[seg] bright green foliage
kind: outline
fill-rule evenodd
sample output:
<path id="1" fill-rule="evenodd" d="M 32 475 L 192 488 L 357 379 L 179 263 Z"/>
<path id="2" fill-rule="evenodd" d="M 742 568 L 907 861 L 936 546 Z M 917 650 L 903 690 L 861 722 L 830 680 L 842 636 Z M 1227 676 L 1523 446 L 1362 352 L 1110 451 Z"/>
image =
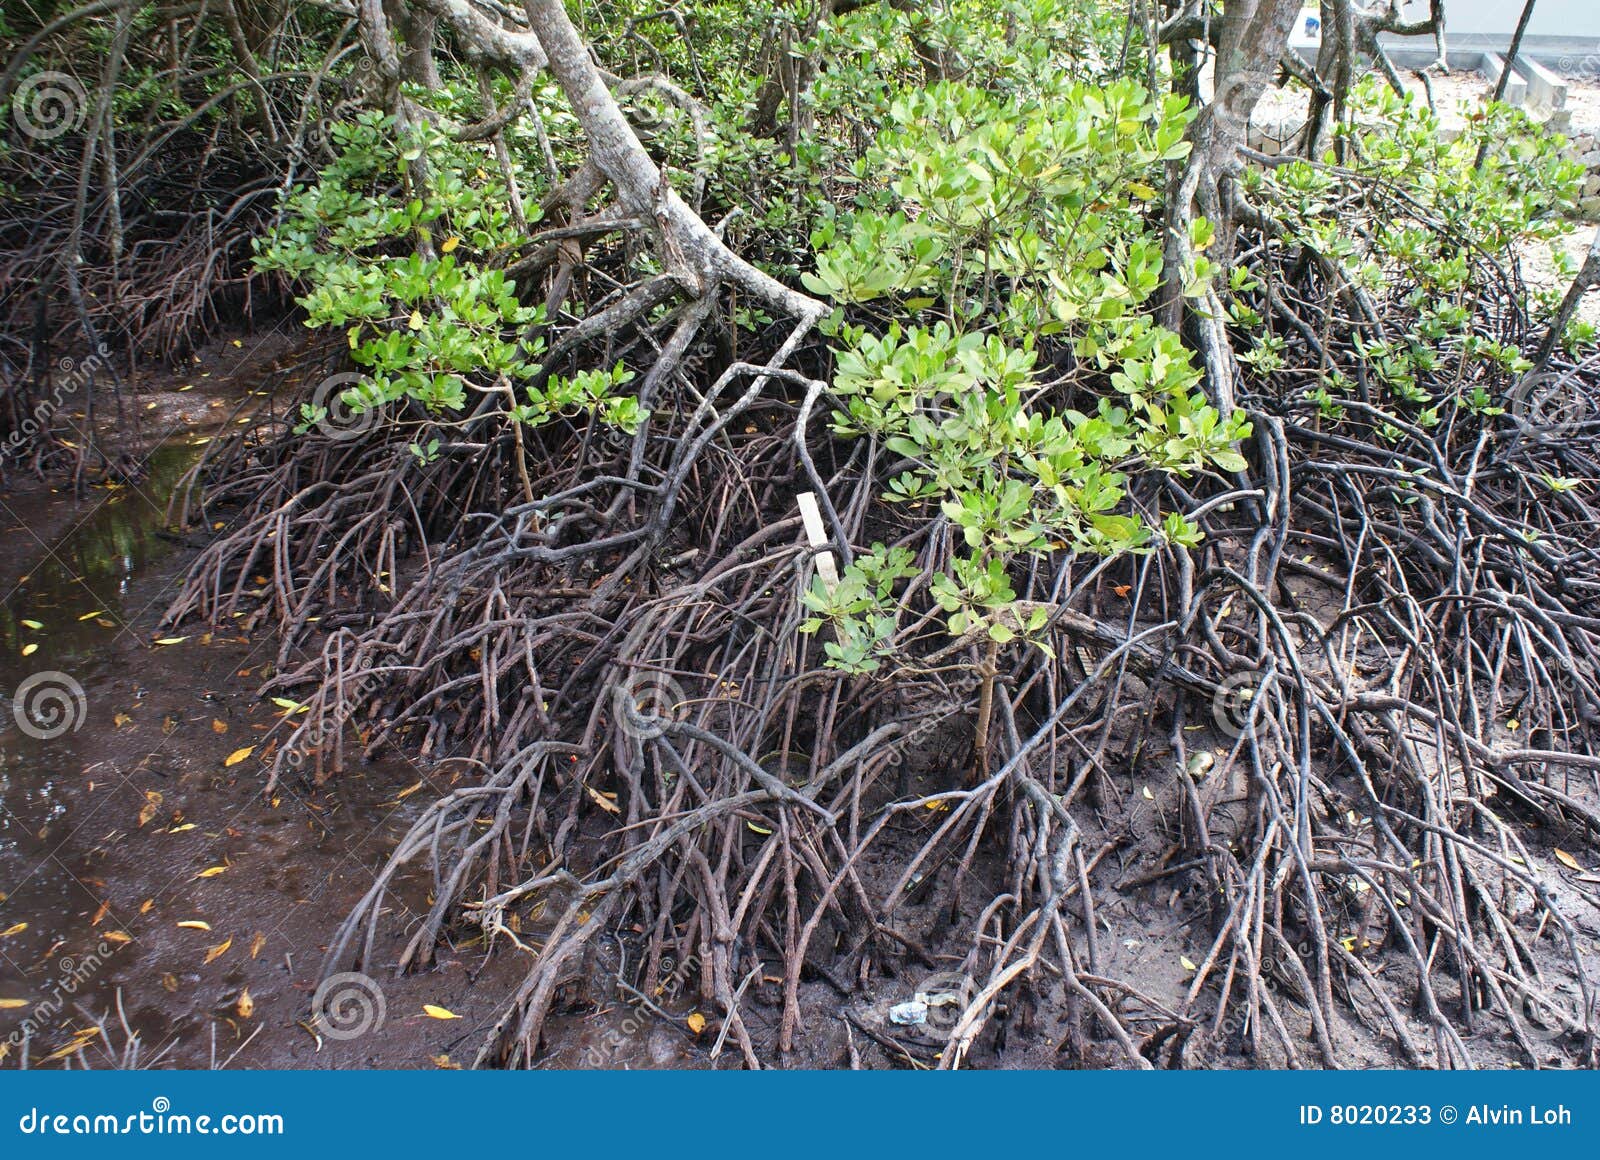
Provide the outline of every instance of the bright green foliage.
<path id="1" fill-rule="evenodd" d="M 1018 614 L 1009 568 L 1022 555 L 1064 550 L 1101 554 L 1146 550 L 1163 542 L 1194 544 L 1198 533 L 1174 513 L 1152 528 L 1127 502 L 1128 471 L 1140 467 L 1187 473 L 1211 466 L 1234 472 L 1246 465 L 1233 445 L 1250 430 L 1242 414 L 1224 422 L 1200 389 L 1201 373 L 1176 335 L 1152 323 L 1146 308 L 1161 282 L 1161 245 L 1149 217 L 1163 163 L 1184 157 L 1186 114 L 1179 100 L 1155 100 L 1126 79 L 1102 87 L 1063 83 L 1032 93 L 1003 94 L 947 82 L 893 100 L 889 127 L 853 170 L 860 190 L 854 210 L 825 216 L 813 239 L 819 253 L 806 287 L 850 309 L 836 314 L 835 431 L 881 440 L 886 450 L 915 464 L 892 479 L 887 498 L 948 519 L 965 551 L 932 580 L 932 593 L 956 635 L 980 626 L 999 644 L 1042 627 L 1040 613 Z M 866 581 L 858 560 L 831 598 L 818 587 L 807 594 L 811 630 L 831 621 L 840 645 L 828 649 L 833 666 L 870 672 L 894 625 L 892 584 Z M 1041 342 L 1076 356 L 1085 406 L 1062 406 L 1052 367 L 1041 365 Z"/>
<path id="2" fill-rule="evenodd" d="M 612 389 L 626 384 L 636 376 L 619 363 L 610 370 L 582 371 L 570 378 L 558 376 L 552 378 L 542 390 L 531 385 L 526 392 L 529 402 L 512 407 L 513 416 L 531 426 L 539 426 L 558 415 L 593 413 L 630 434 L 636 431 L 643 414 L 634 396 L 612 394 Z"/>
<path id="3" fill-rule="evenodd" d="M 367 113 L 333 131 L 339 155 L 312 186 L 298 190 L 285 201 L 282 225 L 258 247 L 257 265 L 305 280 L 310 290 L 300 299 L 310 327 L 345 326 L 354 363 L 368 371 L 360 384 L 344 392 L 343 402 L 356 413 L 407 401 L 431 416 L 447 418 L 468 408 L 470 390 L 500 390 L 526 383 L 509 414 L 532 426 L 587 412 L 632 432 L 642 416 L 636 398 L 612 393 L 634 376 L 623 368 L 586 372 L 536 385 L 542 341 L 522 342 L 521 335 L 542 320 L 542 308 L 521 303 L 508 276 L 486 260 L 513 250 L 524 238 L 508 210 L 509 196 L 491 157 L 483 147 L 450 142 L 438 129 L 419 123 L 398 134 L 392 118 Z M 302 411 L 302 431 L 325 418 L 325 409 L 307 404 Z"/>
<path id="4" fill-rule="evenodd" d="M 1552 240 L 1568 228 L 1564 220 L 1579 192 L 1583 167 L 1563 156 L 1561 138 L 1547 134 L 1520 110 L 1492 103 L 1472 115 L 1460 136 L 1448 141 L 1432 111 L 1413 98 L 1402 99 L 1373 79 L 1356 91 L 1356 125 L 1338 130 L 1346 148 L 1342 166 L 1331 149 L 1319 165 L 1299 161 L 1273 169 L 1245 171 L 1248 193 L 1285 228 L 1276 245 L 1306 245 L 1334 272 L 1336 294 L 1364 299 L 1376 317 L 1414 317 L 1403 336 L 1391 339 L 1353 335 L 1373 405 L 1422 430 L 1438 427 L 1458 408 L 1481 418 L 1502 413 L 1500 384 L 1514 380 L 1532 365 L 1521 350 L 1478 332 L 1483 317 L 1495 315 L 1501 271 L 1516 264 L 1516 247 Z M 1283 368 L 1283 338 L 1272 333 L 1256 299 L 1254 281 L 1240 274 L 1231 286 L 1230 319 L 1252 345 L 1238 357 L 1263 376 Z M 1340 422 L 1349 414 L 1340 401 L 1355 390 L 1349 375 L 1330 369 L 1305 393 L 1325 421 Z M 1539 312 L 1553 312 L 1559 294 L 1530 295 Z M 1366 214 L 1370 229 L 1351 230 L 1351 215 Z M 1567 335 L 1573 343 L 1593 338 L 1580 327 Z"/>

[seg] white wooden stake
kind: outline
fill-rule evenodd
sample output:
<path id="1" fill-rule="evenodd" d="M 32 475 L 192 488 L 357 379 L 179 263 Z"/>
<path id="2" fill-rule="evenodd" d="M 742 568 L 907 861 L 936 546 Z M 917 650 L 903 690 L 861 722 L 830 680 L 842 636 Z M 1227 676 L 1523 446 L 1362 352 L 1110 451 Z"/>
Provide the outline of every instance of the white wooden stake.
<path id="1" fill-rule="evenodd" d="M 815 493 L 808 491 L 797 494 L 797 500 L 804 527 L 810 546 L 817 548 L 829 542 Z M 839 577 L 833 553 L 828 551 L 818 552 L 815 558 L 817 569 L 828 592 L 832 593 L 839 583 Z"/>

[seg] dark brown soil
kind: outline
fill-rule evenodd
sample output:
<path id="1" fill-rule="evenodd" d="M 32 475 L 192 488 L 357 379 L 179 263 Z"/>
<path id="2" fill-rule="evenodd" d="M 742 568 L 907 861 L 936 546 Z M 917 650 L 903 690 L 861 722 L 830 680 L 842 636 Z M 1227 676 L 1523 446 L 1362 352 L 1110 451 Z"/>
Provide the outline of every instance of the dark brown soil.
<path id="1" fill-rule="evenodd" d="M 8 696 L 33 673 L 64 672 L 83 688 L 85 711 L 76 730 L 46 741 L 22 733 L 5 703 L 0 734 L 0 1000 L 0 1043 L 2 1066 L 112 1065 L 135 1032 L 143 1061 L 190 1067 L 436 1066 L 486 1018 L 493 990 L 472 991 L 483 957 L 464 946 L 424 977 L 378 979 L 386 1009 L 381 1024 L 353 1039 L 319 1036 L 304 1027 L 326 937 L 370 883 L 371 875 L 427 796 L 407 789 L 422 780 L 403 758 L 359 768 L 321 792 L 287 783 L 266 799 L 261 755 L 283 710 L 256 693 L 277 650 L 268 633 L 181 633 L 181 643 L 158 645 L 157 621 L 192 552 L 164 535 L 168 492 L 204 444 L 261 405 L 282 382 L 276 359 L 292 344 L 278 337 L 216 344 L 188 368 L 139 383 L 134 397 L 151 450 L 146 473 L 95 482 L 80 496 L 64 485 L 15 480 L 0 496 L 0 687 Z M 459 1021 L 431 1018 L 424 1003 L 458 1014 Z M 229 756 L 253 746 L 252 756 L 228 764 Z"/>

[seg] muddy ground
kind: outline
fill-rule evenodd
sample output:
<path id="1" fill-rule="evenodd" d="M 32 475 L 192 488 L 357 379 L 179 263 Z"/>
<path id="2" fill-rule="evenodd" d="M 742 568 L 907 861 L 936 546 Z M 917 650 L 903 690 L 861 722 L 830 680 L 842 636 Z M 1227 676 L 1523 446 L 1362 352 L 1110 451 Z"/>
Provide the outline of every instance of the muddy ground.
<path id="1" fill-rule="evenodd" d="M 127 385 L 142 428 L 149 469 L 131 477 L 97 479 L 79 496 L 61 481 L 11 476 L 0 493 L 0 691 L 0 981 L 0 1067 L 157 1065 L 199 1068 L 452 1067 L 471 1055 L 521 972 L 516 950 L 488 955 L 475 940 L 443 951 L 429 972 L 400 979 L 383 970 L 340 983 L 328 998 L 340 1024 L 316 1024 L 309 1016 L 326 943 L 419 812 L 451 783 L 397 753 L 351 769 L 319 789 L 299 778 L 262 793 L 285 710 L 258 693 L 278 655 L 271 628 L 211 632 L 190 625 L 164 633 L 158 623 L 200 541 L 167 530 L 174 489 L 208 443 L 304 391 L 301 342 L 281 332 L 215 343 L 177 371 L 159 370 Z M 603 985 L 577 989 L 543 1056 L 555 1066 L 653 1067 L 706 1065 L 716 1030 L 696 1032 L 690 985 L 652 997 L 654 1010 Z M 63 674 L 83 690 L 82 712 L 68 702 L 71 726 L 58 736 L 36 739 L 16 726 L 9 697 L 39 674 Z M 795 1061 L 824 1066 L 845 1061 L 845 1033 L 835 1019 Z M 429 882 L 410 883 L 390 906 L 427 909 Z M 376 955 L 392 964 L 405 944 L 402 914 Z M 601 939 L 600 966 L 621 966 L 617 940 Z M 83 415 L 68 403 L 68 440 L 82 440 Z M 110 440 L 114 416 L 102 405 L 103 437 Z"/>
<path id="2" fill-rule="evenodd" d="M 426 870 L 402 883 L 367 976 L 341 980 L 329 1004 L 341 1022 L 313 1024 L 309 1016 L 327 942 L 418 814 L 451 786 L 451 774 L 391 752 L 317 787 L 302 777 L 262 793 L 286 708 L 259 694 L 280 647 L 270 628 L 157 627 L 207 526 L 177 536 L 167 531 L 171 493 L 208 442 L 305 391 L 307 367 L 297 340 L 282 334 L 218 342 L 183 370 L 154 373 L 132 387 L 149 449 L 147 473 L 98 481 L 79 496 L 58 482 L 11 478 L 0 494 L 0 689 L 12 697 L 36 674 L 60 674 L 82 689 L 81 707 L 67 699 L 71 727 L 48 739 L 28 735 L 0 709 L 0 1066 L 456 1067 L 470 1060 L 538 943 L 487 950 L 467 927 L 426 972 L 399 979 L 383 967 L 399 960 L 410 922 L 432 899 Z M 1170 860 L 1181 807 L 1170 755 L 1153 753 L 1109 778 L 1091 860 L 1102 971 L 1178 1004 L 1212 936 L 1195 882 Z M 736 1051 L 713 1058 L 720 1032 L 713 1013 L 695 1010 L 696 963 L 662 970 L 670 984 L 652 997 L 627 992 L 629 931 L 607 931 L 553 1020 L 538 1062 L 549 1067 L 738 1067 Z M 924 1034 L 887 1026 L 888 1007 L 950 980 L 940 969 L 965 949 L 939 943 L 952 905 L 983 905 L 982 883 L 943 883 L 896 918 L 927 945 L 931 959 L 857 989 L 854 980 L 808 979 L 804 991 L 805 1026 L 788 1066 L 929 1066 L 937 1052 L 938 1018 Z M 1061 1006 L 1047 994 L 1011 1036 L 982 1043 L 973 1066 L 1060 1067 Z M 746 1020 L 765 1058 L 775 1058 L 779 979 L 749 979 Z M 1400 1061 L 1351 1023 L 1332 1029 L 1349 1066 L 1393 1066 Z M 1190 1052 L 1192 1066 L 1256 1066 L 1237 1052 L 1237 1029 L 1221 1028 Z M 939 759 L 960 747 L 954 738 L 933 738 L 902 789 L 949 775 Z M 1245 797 L 1236 775 L 1214 778 L 1202 789 L 1208 809 L 1223 818 Z M 1579 878 L 1573 916 L 1590 948 L 1600 948 L 1600 908 Z"/>
<path id="3" fill-rule="evenodd" d="M 157 634 L 157 622 L 193 551 L 165 535 L 168 497 L 203 445 L 271 401 L 267 392 L 295 385 L 280 373 L 296 344 L 276 335 L 218 343 L 185 368 L 135 385 L 135 400 L 151 450 L 147 475 L 100 481 L 77 497 L 64 485 L 13 479 L 0 497 L 0 686 L 10 694 L 35 673 L 62 672 L 83 688 L 82 717 L 59 738 L 30 738 L 5 713 L 0 742 L 0 995 L 0 1059 L 109 1066 L 136 1033 L 143 1061 L 190 1067 L 436 1066 L 475 1026 L 481 1011 L 470 984 L 482 964 L 465 949 L 424 978 L 383 981 L 383 1024 L 345 1041 L 303 1028 L 326 936 L 357 898 L 425 795 L 403 792 L 421 779 L 403 761 L 361 769 L 321 791 L 287 783 L 265 799 L 260 758 L 282 709 L 256 694 L 277 650 L 268 632 Z M 428 1018 L 424 1002 L 461 1015 L 459 1021 Z"/>

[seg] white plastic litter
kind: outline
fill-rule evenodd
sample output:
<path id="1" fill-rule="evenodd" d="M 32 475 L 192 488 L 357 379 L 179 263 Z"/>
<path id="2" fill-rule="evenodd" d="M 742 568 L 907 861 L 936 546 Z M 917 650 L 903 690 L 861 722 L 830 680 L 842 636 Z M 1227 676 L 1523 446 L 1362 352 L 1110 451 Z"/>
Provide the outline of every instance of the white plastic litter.
<path id="1" fill-rule="evenodd" d="M 909 1001 L 891 1007 L 889 1013 L 889 1021 L 898 1025 L 915 1026 L 925 1024 L 929 1009 L 928 996 L 919 992 Z"/>

